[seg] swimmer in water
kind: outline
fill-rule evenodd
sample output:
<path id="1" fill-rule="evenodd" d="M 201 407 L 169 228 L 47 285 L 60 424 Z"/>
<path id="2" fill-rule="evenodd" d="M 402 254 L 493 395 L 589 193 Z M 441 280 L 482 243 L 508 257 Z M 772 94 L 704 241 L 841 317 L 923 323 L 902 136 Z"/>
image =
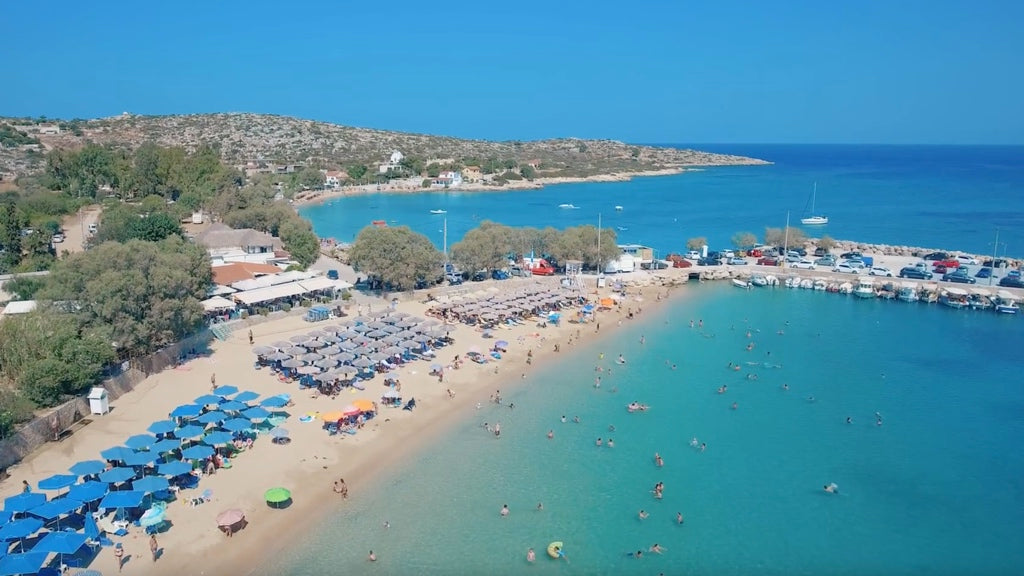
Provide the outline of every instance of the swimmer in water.
<path id="1" fill-rule="evenodd" d="M 543 504 L 540 502 L 539 502 L 536 509 L 538 510 L 536 511 L 542 511 L 543 509 Z"/>
<path id="2" fill-rule="evenodd" d="M 535 561 L 536 557 L 535 553 L 533 548 L 530 548 L 527 553 L 527 561 L 532 563 Z"/>
<path id="3" fill-rule="evenodd" d="M 613 439 L 609 438 L 607 442 L 607 447 L 612 448 L 614 447 L 614 443 Z"/>
<path id="4" fill-rule="evenodd" d="M 690 442 L 690 446 L 696 448 L 699 444 L 698 439 L 695 437 L 693 437 Z"/>
<path id="5" fill-rule="evenodd" d="M 700 452 L 704 452 L 706 449 L 706 443 L 701 443 L 700 448 Z"/>
<path id="6" fill-rule="evenodd" d="M 504 504 L 500 512 L 501 517 L 506 517 L 508 516 L 510 512 L 507 504 Z"/>
<path id="7" fill-rule="evenodd" d="M 553 430 L 549 430 L 549 431 L 547 434 L 547 438 L 549 439 L 553 439 L 554 435 Z"/>
<path id="8" fill-rule="evenodd" d="M 649 515 L 645 511 L 641 509 L 638 514 L 638 518 L 641 520 L 647 519 Z"/>
<path id="9" fill-rule="evenodd" d="M 650 552 L 661 554 L 665 550 L 658 543 L 654 543 L 649 549 Z"/>
<path id="10" fill-rule="evenodd" d="M 738 406 L 738 403 L 736 402 L 734 402 L 731 407 L 733 411 L 734 410 L 737 410 Z"/>
<path id="11" fill-rule="evenodd" d="M 596 442 L 596 446 L 601 446 L 603 442 L 602 443 L 602 438 L 597 438 Z"/>
<path id="12" fill-rule="evenodd" d="M 662 467 L 664 464 L 663 460 L 659 453 L 656 453 L 654 456 L 655 463 L 657 467 Z"/>
<path id="13" fill-rule="evenodd" d="M 828 493 L 834 494 L 838 494 L 838 486 L 834 483 L 829 484 L 824 486 L 824 491 Z"/>
<path id="14" fill-rule="evenodd" d="M 566 423 L 567 421 L 566 416 L 564 415 L 562 415 L 561 420 L 562 423 Z"/>
<path id="15" fill-rule="evenodd" d="M 852 419 L 851 417 L 847 417 L 846 419 L 846 423 L 848 424 L 852 424 Z"/>
<path id="16" fill-rule="evenodd" d="M 682 514 L 680 513 L 682 512 L 677 512 L 676 521 L 678 525 L 680 525 L 684 523 L 684 519 Z"/>
<path id="17" fill-rule="evenodd" d="M 789 387 L 787 383 L 785 383 L 782 385 L 782 389 L 788 391 L 789 389 Z"/>

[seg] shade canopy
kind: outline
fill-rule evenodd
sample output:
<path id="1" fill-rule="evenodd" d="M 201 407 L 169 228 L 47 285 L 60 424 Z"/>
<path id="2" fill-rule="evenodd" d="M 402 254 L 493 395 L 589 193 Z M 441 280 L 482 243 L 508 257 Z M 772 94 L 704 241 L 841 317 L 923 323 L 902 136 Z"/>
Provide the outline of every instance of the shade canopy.
<path id="1" fill-rule="evenodd" d="M 4 510 L 11 512 L 25 512 L 31 509 L 39 506 L 45 503 L 47 499 L 45 495 L 40 493 L 34 493 L 30 492 L 20 494 L 6 498 L 4 502 Z"/>
<path id="2" fill-rule="evenodd" d="M 229 432 L 216 431 L 210 433 L 203 437 L 202 442 L 211 446 L 225 445 L 231 443 L 233 438 Z"/>
<path id="3" fill-rule="evenodd" d="M 11 554 L 0 559 L 0 576 L 10 576 L 26 574 L 36 574 L 40 569 L 47 558 L 49 553 L 40 551 L 30 551 L 25 553 Z"/>
<path id="4" fill-rule="evenodd" d="M 249 408 L 248 404 L 242 401 L 233 400 L 220 404 L 218 407 L 221 411 L 228 412 L 239 412 Z"/>
<path id="5" fill-rule="evenodd" d="M 123 461 L 128 456 L 129 456 L 135 452 L 129 448 L 122 446 L 116 446 L 111 448 L 101 451 L 100 456 L 106 460 L 115 461 Z"/>
<path id="6" fill-rule="evenodd" d="M 259 398 L 259 394 L 251 391 L 243 391 L 234 397 L 234 401 L 241 402 L 250 402 Z"/>
<path id="7" fill-rule="evenodd" d="M 163 523 L 165 519 L 165 509 L 162 507 L 154 507 L 145 511 L 139 519 L 140 526 L 145 527 L 157 526 Z"/>
<path id="8" fill-rule="evenodd" d="M 125 467 L 116 467 L 118 468 L 113 468 L 99 475 L 99 477 L 102 482 L 113 483 L 118 483 L 126 481 L 134 477 L 136 474 L 133 469 Z"/>
<path id="9" fill-rule="evenodd" d="M 33 546 L 32 551 L 44 552 L 62 554 L 73 554 L 79 550 L 86 542 L 88 538 L 85 534 L 74 532 L 50 532 L 37 543 Z"/>
<path id="10" fill-rule="evenodd" d="M 221 424 L 221 427 L 232 432 L 239 432 L 251 429 L 253 424 L 250 420 L 243 418 L 236 418 L 227 421 Z"/>
<path id="11" fill-rule="evenodd" d="M 176 407 L 169 415 L 173 418 L 183 418 L 194 417 L 198 415 L 202 412 L 202 406 L 194 404 L 186 404 Z"/>
<path id="12" fill-rule="evenodd" d="M 195 399 L 194 403 L 201 406 L 210 405 L 215 405 L 220 403 L 223 397 L 213 394 L 205 394 Z"/>
<path id="13" fill-rule="evenodd" d="M 0 540 L 4 541 L 21 539 L 33 534 L 43 526 L 43 521 L 37 518 L 28 517 L 20 519 L 14 520 L 0 528 Z"/>
<path id="14" fill-rule="evenodd" d="M 106 482 L 89 481 L 81 484 L 77 484 L 71 487 L 65 498 L 69 498 L 79 500 L 85 502 L 91 502 L 100 499 L 109 492 L 109 486 Z"/>
<path id="15" fill-rule="evenodd" d="M 234 386 L 228 385 L 217 387 L 217 388 L 213 390 L 213 394 L 223 397 L 233 395 L 238 392 L 238 388 Z"/>
<path id="16" fill-rule="evenodd" d="M 205 427 L 196 425 L 190 425 L 177 429 L 175 432 L 175 436 L 186 439 L 189 438 L 193 438 L 201 436 L 205 432 Z"/>
<path id="17" fill-rule="evenodd" d="M 164 439 L 154 444 L 150 449 L 152 451 L 161 454 L 172 451 L 181 447 L 181 441 L 177 439 Z"/>
<path id="18" fill-rule="evenodd" d="M 163 490 L 167 490 L 169 487 L 169 483 L 167 479 L 161 476 L 146 476 L 132 482 L 132 490 L 149 494 Z"/>
<path id="19" fill-rule="evenodd" d="M 215 423 L 227 419 L 228 415 L 219 410 L 215 410 L 202 414 L 195 420 L 201 423 L 206 424 Z"/>
<path id="20" fill-rule="evenodd" d="M 261 407 L 254 407 L 242 412 L 242 417 L 250 419 L 264 419 L 270 417 L 270 412 L 265 409 Z"/>
<path id="21" fill-rule="evenodd" d="M 80 476 L 85 476 L 102 473 L 106 468 L 106 463 L 99 460 L 87 460 L 78 462 L 69 468 L 70 473 Z"/>
<path id="22" fill-rule="evenodd" d="M 287 405 L 290 399 L 280 395 L 266 398 L 260 404 L 260 406 L 268 408 L 274 408 L 283 407 Z"/>
<path id="23" fill-rule="evenodd" d="M 281 487 L 276 487 L 270 489 L 265 492 L 265 498 L 266 502 L 276 504 L 285 502 L 291 498 L 291 494 L 289 490 Z"/>
<path id="24" fill-rule="evenodd" d="M 144 466 L 157 460 L 159 456 L 159 453 L 155 451 L 145 451 L 141 452 L 136 452 L 124 459 L 124 463 L 128 466 Z"/>
<path id="25" fill-rule="evenodd" d="M 45 520 L 51 520 L 63 515 L 73 512 L 84 506 L 84 502 L 70 498 L 65 497 L 55 499 L 40 506 L 28 511 L 27 513 Z"/>
<path id="26" fill-rule="evenodd" d="M 154 444 L 157 440 L 154 436 L 146 434 L 130 436 L 125 442 L 125 446 L 126 446 L 135 450 L 143 450 L 148 448 Z"/>
<path id="27" fill-rule="evenodd" d="M 188 473 L 192 471 L 192 464 L 178 460 L 159 465 L 158 472 L 166 476 L 176 476 Z"/>
<path id="28" fill-rule="evenodd" d="M 229 509 L 220 513 L 216 518 L 217 526 L 231 526 L 240 522 L 245 519 L 244 511 L 237 509 Z"/>
<path id="29" fill-rule="evenodd" d="M 42 490 L 57 490 L 65 488 L 76 483 L 78 479 L 77 475 L 57 474 L 40 480 L 37 485 Z"/>
<path id="30" fill-rule="evenodd" d="M 118 491 L 109 493 L 100 503 L 99 507 L 107 509 L 132 508 L 138 507 L 142 502 L 145 496 L 144 492 L 132 490 L 130 491 Z"/>
<path id="31" fill-rule="evenodd" d="M 213 455 L 214 451 L 211 447 L 203 445 L 196 445 L 182 451 L 183 458 L 192 460 L 195 459 L 204 459 Z"/>
<path id="32" fill-rule="evenodd" d="M 152 423 L 147 429 L 150 432 L 156 434 L 164 434 L 172 431 L 178 426 L 173 420 L 160 420 Z"/>

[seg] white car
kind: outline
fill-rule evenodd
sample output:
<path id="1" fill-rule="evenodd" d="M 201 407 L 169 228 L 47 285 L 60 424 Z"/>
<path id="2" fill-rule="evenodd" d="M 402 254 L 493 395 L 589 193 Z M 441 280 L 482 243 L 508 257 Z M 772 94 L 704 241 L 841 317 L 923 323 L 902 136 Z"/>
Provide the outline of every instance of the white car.
<path id="1" fill-rule="evenodd" d="M 722 251 L 722 254 L 723 258 L 732 258 L 736 257 L 735 251 L 731 250 L 727 249 L 727 250 Z"/>
<path id="2" fill-rule="evenodd" d="M 892 277 L 895 275 L 887 268 L 879 266 L 876 266 L 869 269 L 869 275 L 876 276 L 888 277 Z"/>
<path id="3" fill-rule="evenodd" d="M 840 262 L 834 269 L 833 267 L 833 272 L 845 273 L 858 274 L 861 268 L 854 266 L 847 262 Z"/>
<path id="4" fill-rule="evenodd" d="M 695 250 L 689 250 L 686 255 L 686 259 L 695 260 L 699 260 L 701 257 L 701 253 Z"/>
<path id="5" fill-rule="evenodd" d="M 959 255 L 955 258 L 962 264 L 967 265 L 978 265 L 979 263 L 975 258 L 965 255 Z"/>
<path id="6" fill-rule="evenodd" d="M 816 266 L 812 260 L 806 259 L 802 259 L 798 261 L 791 263 L 790 267 L 800 269 L 815 270 Z"/>

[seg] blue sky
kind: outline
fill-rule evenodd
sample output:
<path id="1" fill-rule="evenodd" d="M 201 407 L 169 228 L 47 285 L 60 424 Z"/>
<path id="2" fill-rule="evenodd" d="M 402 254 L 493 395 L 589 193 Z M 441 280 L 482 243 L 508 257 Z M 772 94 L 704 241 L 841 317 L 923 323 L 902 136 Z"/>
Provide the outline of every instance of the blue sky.
<path id="1" fill-rule="evenodd" d="M 1019 74 L 1024 47 L 1024 2 L 917 0 L 642 1 L 392 2 L 196 2 L 57 1 L 3 3 L 0 7 L 2 77 L 0 115 L 65 117 L 241 111 L 281 114 L 367 127 L 493 139 L 529 139 L 570 136 L 643 142 L 956 143 L 1024 144 L 1024 75 Z"/>

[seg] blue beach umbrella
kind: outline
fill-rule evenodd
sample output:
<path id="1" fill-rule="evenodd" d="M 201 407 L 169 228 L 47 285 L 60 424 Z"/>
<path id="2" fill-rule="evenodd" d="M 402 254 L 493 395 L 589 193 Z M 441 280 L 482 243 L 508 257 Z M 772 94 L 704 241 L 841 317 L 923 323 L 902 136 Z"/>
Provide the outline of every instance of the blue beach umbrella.
<path id="1" fill-rule="evenodd" d="M 31 509 L 39 506 L 45 503 L 47 499 L 45 495 L 41 493 L 22 493 L 5 499 L 4 504 L 4 510 L 11 512 L 26 512 Z"/>
<path id="2" fill-rule="evenodd" d="M 50 553 L 46 552 L 28 551 L 30 552 L 11 554 L 0 559 L 0 576 L 7 576 L 37 574 Z"/>
<path id="3" fill-rule="evenodd" d="M 145 451 L 141 452 L 136 452 L 124 459 L 124 463 L 128 466 L 144 466 L 156 461 L 159 457 L 159 453 L 154 451 Z"/>
<path id="4" fill-rule="evenodd" d="M 88 538 L 84 533 L 60 531 L 62 532 L 50 532 L 32 547 L 32 551 L 61 554 L 74 554 L 85 544 Z"/>
<path id="5" fill-rule="evenodd" d="M 242 418 L 236 418 L 227 421 L 221 424 L 221 428 L 233 432 L 239 432 L 252 429 L 252 421 Z"/>
<path id="6" fill-rule="evenodd" d="M 202 440 L 203 443 L 212 446 L 225 445 L 232 442 L 232 436 L 229 432 L 215 431 L 206 435 Z"/>
<path id="7" fill-rule="evenodd" d="M 258 399 L 260 395 L 254 392 L 250 391 L 243 391 L 234 397 L 234 401 L 246 403 Z"/>
<path id="8" fill-rule="evenodd" d="M 147 476 L 132 482 L 132 490 L 149 494 L 163 490 L 167 490 L 169 487 L 169 483 L 167 479 L 161 476 Z"/>
<path id="9" fill-rule="evenodd" d="M 100 535 L 100 531 L 93 515 L 91 514 L 86 514 L 83 529 L 83 534 L 90 539 L 98 539 Z"/>
<path id="10" fill-rule="evenodd" d="M 177 476 L 191 472 L 192 468 L 191 464 L 179 460 L 175 460 L 158 466 L 158 472 L 163 475 L 172 477 Z"/>
<path id="11" fill-rule="evenodd" d="M 194 438 L 202 435 L 205 431 L 205 427 L 196 425 L 190 425 L 180 428 L 174 432 L 176 436 L 183 439 Z"/>
<path id="12" fill-rule="evenodd" d="M 242 417 L 255 420 L 260 420 L 268 418 L 270 416 L 270 412 L 265 409 L 261 407 L 254 407 L 242 412 Z"/>
<path id="13" fill-rule="evenodd" d="M 266 398 L 260 404 L 260 406 L 268 408 L 274 408 L 283 407 L 287 405 L 289 401 L 289 398 L 284 396 L 279 395 Z"/>
<path id="14" fill-rule="evenodd" d="M 143 450 L 148 448 L 154 444 L 157 440 L 154 436 L 146 434 L 130 436 L 125 442 L 125 446 L 126 446 L 134 450 Z"/>
<path id="15" fill-rule="evenodd" d="M 66 497 L 52 500 L 38 507 L 28 511 L 28 514 L 49 521 L 59 517 L 76 511 L 84 506 L 84 502 Z"/>
<path id="16" fill-rule="evenodd" d="M 214 405 L 218 404 L 222 401 L 222 397 L 212 394 L 205 394 L 195 399 L 194 402 L 197 405 L 203 406 L 208 405 Z"/>
<path id="17" fill-rule="evenodd" d="M 223 385 L 213 390 L 213 394 L 223 397 L 232 395 L 238 393 L 238 388 L 234 386 L 228 385 Z"/>
<path id="18" fill-rule="evenodd" d="M 163 523 L 165 519 L 165 509 L 161 507 L 154 507 L 145 511 L 139 519 L 139 525 L 143 527 L 148 527 L 157 526 Z"/>
<path id="19" fill-rule="evenodd" d="M 174 430 L 178 425 L 172 420 L 161 420 L 152 423 L 147 429 L 150 432 L 156 434 L 165 434 Z"/>
<path id="20" fill-rule="evenodd" d="M 95 481 L 89 481 L 81 484 L 77 484 L 71 487 L 65 498 L 73 499 L 85 502 L 92 502 L 103 498 L 109 491 L 109 487 L 108 483 Z"/>
<path id="21" fill-rule="evenodd" d="M 115 461 L 123 461 L 128 456 L 134 453 L 132 449 L 122 446 L 117 446 L 101 451 L 100 456 L 106 460 Z"/>
<path id="22" fill-rule="evenodd" d="M 109 493 L 100 503 L 99 507 L 106 509 L 115 509 L 134 508 L 140 506 L 146 494 L 141 492 L 132 490 L 133 491 L 117 491 Z"/>
<path id="23" fill-rule="evenodd" d="M 188 418 L 198 416 L 202 411 L 203 407 L 195 404 L 187 404 L 176 407 L 169 415 L 173 418 Z"/>
<path id="24" fill-rule="evenodd" d="M 136 473 L 132 468 L 124 467 L 116 467 L 118 468 L 113 468 L 99 475 L 100 481 L 108 483 L 120 483 L 128 480 L 134 477 Z"/>
<path id="25" fill-rule="evenodd" d="M 276 427 L 270 431 L 271 436 L 275 438 L 284 438 L 289 436 L 289 432 L 287 429 Z"/>
<path id="26" fill-rule="evenodd" d="M 195 420 L 203 424 L 207 424 L 214 423 L 227 419 L 227 414 L 219 410 L 215 410 L 202 414 Z"/>
<path id="27" fill-rule="evenodd" d="M 73 465 L 69 469 L 70 472 L 79 476 L 87 476 L 102 473 L 106 468 L 106 463 L 99 460 L 88 460 L 86 461 L 81 461 Z"/>
<path id="28" fill-rule="evenodd" d="M 182 453 L 183 458 L 193 460 L 205 459 L 211 456 L 214 452 L 213 448 L 203 445 L 197 445 L 186 449 Z"/>
<path id="29" fill-rule="evenodd" d="M 221 404 L 218 406 L 219 410 L 227 412 L 239 412 L 245 410 L 249 408 L 249 406 L 243 402 L 234 400 L 232 400 Z"/>
<path id="30" fill-rule="evenodd" d="M 151 451 L 163 454 L 172 451 L 181 447 L 181 441 L 177 439 L 165 439 L 157 442 L 151 447 Z"/>
<path id="31" fill-rule="evenodd" d="M 13 513 L 9 511 L 5 510 L 0 510 L 0 526 L 1 526 L 9 522 L 13 518 Z M 0 555 L 2 555 L 5 551 L 0 547 Z"/>
<path id="32" fill-rule="evenodd" d="M 74 475 L 57 474 L 41 480 L 37 484 L 40 490 L 59 490 L 75 484 L 79 478 Z"/>
<path id="33" fill-rule="evenodd" d="M 37 518 L 28 517 L 20 519 L 14 520 L 0 528 L 0 540 L 6 541 L 23 539 L 33 534 L 43 526 L 43 521 Z"/>

